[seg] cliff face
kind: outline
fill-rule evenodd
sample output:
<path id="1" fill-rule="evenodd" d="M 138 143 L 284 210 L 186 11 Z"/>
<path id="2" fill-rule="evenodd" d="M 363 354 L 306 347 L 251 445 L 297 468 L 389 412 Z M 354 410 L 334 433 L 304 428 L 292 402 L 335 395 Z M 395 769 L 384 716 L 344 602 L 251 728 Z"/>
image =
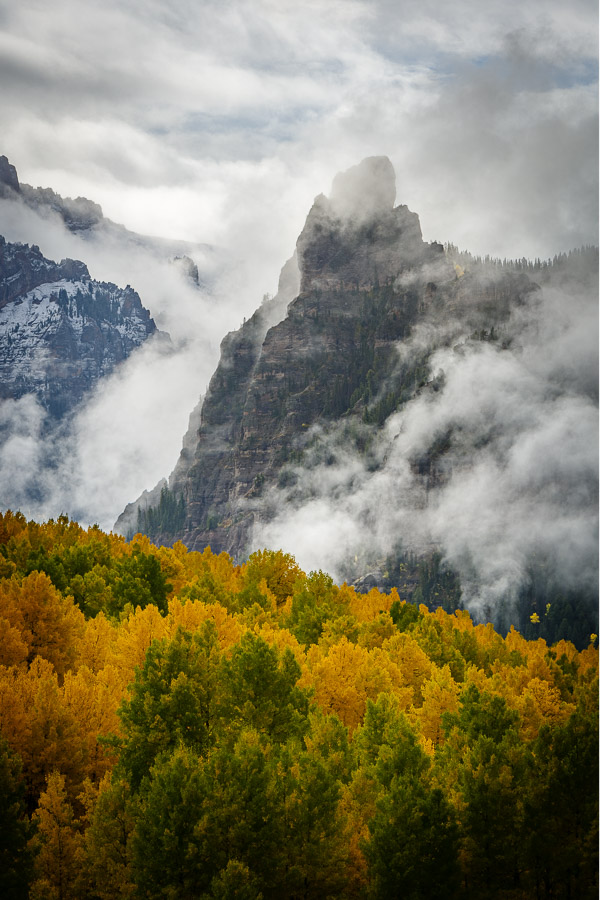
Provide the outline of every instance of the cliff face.
<path id="1" fill-rule="evenodd" d="M 45 258 L 36 246 L 6 242 L 0 235 L 0 399 L 16 398 L 33 393 L 54 418 L 60 418 L 75 405 L 99 378 L 109 373 L 137 347 L 156 331 L 156 326 L 134 290 L 91 279 L 84 262 L 67 259 L 57 263 Z"/>
<path id="2" fill-rule="evenodd" d="M 286 462 L 301 459 L 312 425 L 343 419 L 377 425 L 420 390 L 436 388 L 428 379 L 426 357 L 403 362 L 397 347 L 418 323 L 458 316 L 468 330 L 488 329 L 508 315 L 510 308 L 535 286 L 525 277 L 508 275 L 488 285 L 459 276 L 440 245 L 423 242 L 418 217 L 404 206 L 395 206 L 395 175 L 388 159 L 376 156 L 335 178 L 330 198 L 317 196 L 297 243 L 298 291 L 280 292 L 273 302 L 275 309 L 262 308 L 238 331 L 227 336 L 222 344 L 220 364 L 212 378 L 200 412 L 194 451 L 185 448 L 168 485 L 171 492 L 185 502 L 185 523 L 174 530 L 150 529 L 152 539 L 166 543 L 181 539 L 191 549 L 225 550 L 237 557 L 244 554 L 255 515 L 266 513 L 262 499 L 269 486 L 286 477 Z M 144 509 L 136 519 L 138 503 L 131 504 L 115 525 L 121 531 L 144 529 Z M 425 479 L 443 478 L 443 466 L 436 466 L 435 453 L 430 459 L 413 461 Z"/>

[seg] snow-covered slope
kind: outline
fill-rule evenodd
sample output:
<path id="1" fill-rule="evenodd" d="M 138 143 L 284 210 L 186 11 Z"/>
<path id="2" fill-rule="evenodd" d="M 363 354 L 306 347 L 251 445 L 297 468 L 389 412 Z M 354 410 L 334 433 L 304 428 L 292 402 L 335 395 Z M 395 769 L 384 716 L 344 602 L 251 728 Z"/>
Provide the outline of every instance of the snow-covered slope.
<path id="1" fill-rule="evenodd" d="M 137 347 L 157 330 L 154 322 L 133 289 L 91 279 L 85 265 L 79 261 L 65 260 L 58 264 L 45 258 L 37 247 L 24 244 L 11 244 L 0 236 L 0 398 L 17 398 L 33 393 L 53 417 L 59 418 L 76 404 L 100 377 L 108 374 Z"/>

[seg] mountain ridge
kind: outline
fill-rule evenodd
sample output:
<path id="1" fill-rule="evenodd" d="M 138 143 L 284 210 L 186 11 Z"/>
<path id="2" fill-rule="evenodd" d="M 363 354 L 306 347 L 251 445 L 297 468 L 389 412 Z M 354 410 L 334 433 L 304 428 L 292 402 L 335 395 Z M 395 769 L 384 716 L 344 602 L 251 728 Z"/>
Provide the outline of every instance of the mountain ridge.
<path id="1" fill-rule="evenodd" d="M 16 399 L 32 393 L 56 421 L 75 406 L 100 378 L 108 374 L 151 336 L 158 332 L 148 310 L 143 307 L 139 296 L 129 285 L 123 289 L 113 284 L 92 279 L 85 264 L 77 260 L 65 259 L 58 263 L 45 258 L 37 246 L 8 242 L 0 235 L 0 399 Z"/>

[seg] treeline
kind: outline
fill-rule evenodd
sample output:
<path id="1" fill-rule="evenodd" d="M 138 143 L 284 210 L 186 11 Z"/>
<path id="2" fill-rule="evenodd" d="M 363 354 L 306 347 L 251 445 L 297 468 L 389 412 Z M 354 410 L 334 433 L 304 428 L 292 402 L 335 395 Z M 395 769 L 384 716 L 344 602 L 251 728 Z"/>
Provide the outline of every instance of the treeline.
<path id="1" fill-rule="evenodd" d="M 59 307 L 72 318 L 76 316 L 91 319 L 99 323 L 106 322 L 115 325 L 122 324 L 124 320 L 122 309 L 122 302 L 108 290 L 98 288 L 94 291 L 93 284 L 89 281 L 87 293 L 78 289 L 70 298 L 65 289 L 61 288 L 56 296 Z M 111 287 L 116 291 L 116 286 L 104 286 Z"/>
<path id="2" fill-rule="evenodd" d="M 489 255 L 481 256 L 474 255 L 467 251 L 462 251 L 455 245 L 447 242 L 444 247 L 447 256 L 454 262 L 464 267 L 479 269 L 483 267 L 522 272 L 532 275 L 560 270 L 585 268 L 597 273 L 598 265 L 598 247 L 589 245 L 556 254 L 552 258 L 543 259 L 539 258 L 531 259 L 524 257 L 520 259 L 512 259 L 493 257 Z"/>
<path id="3" fill-rule="evenodd" d="M 161 489 L 159 501 L 156 506 L 150 505 L 144 508 L 138 506 L 137 513 L 137 533 L 145 534 L 153 541 L 181 532 L 186 520 L 186 509 L 183 494 L 178 497 L 165 484 Z M 127 540 L 132 540 L 134 533 L 132 529 L 127 535 Z"/>
<path id="4" fill-rule="evenodd" d="M 132 542 L 61 518 L 41 525 L 9 512 L 0 518 L 0 893 L 5 898 L 113 900 L 117 898 L 291 898 L 592 898 L 597 896 L 598 657 L 595 634 L 582 652 L 564 640 L 550 647 L 544 640 L 527 641 L 512 628 L 504 639 L 488 624 L 475 625 L 467 612 L 430 611 L 376 590 L 363 595 L 317 571 L 307 575 L 283 552 L 260 551 L 237 567 L 226 554 L 188 552 L 183 545 L 157 548 L 139 534 Z"/>

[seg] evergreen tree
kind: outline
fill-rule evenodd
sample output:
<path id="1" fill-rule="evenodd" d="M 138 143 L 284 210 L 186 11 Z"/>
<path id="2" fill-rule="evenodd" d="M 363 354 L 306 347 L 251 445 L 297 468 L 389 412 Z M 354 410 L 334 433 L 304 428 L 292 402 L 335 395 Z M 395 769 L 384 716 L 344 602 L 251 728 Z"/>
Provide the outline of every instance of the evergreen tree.
<path id="1" fill-rule="evenodd" d="M 0 896 L 6 900 L 27 900 L 29 893 L 29 885 L 33 871 L 34 852 L 30 843 L 35 830 L 26 813 L 25 788 L 21 775 L 21 763 L 19 757 L 11 751 L 5 740 L 0 737 Z"/>

